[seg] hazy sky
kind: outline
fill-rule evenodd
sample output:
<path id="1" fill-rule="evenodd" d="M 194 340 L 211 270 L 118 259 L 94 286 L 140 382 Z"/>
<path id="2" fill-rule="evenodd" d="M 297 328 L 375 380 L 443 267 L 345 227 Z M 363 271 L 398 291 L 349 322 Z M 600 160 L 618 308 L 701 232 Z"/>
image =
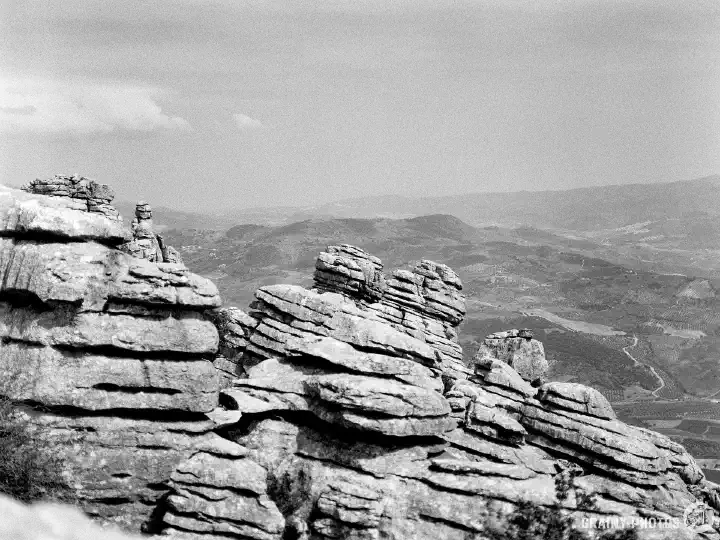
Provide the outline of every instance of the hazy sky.
<path id="1" fill-rule="evenodd" d="M 113 185 L 120 199 L 148 199 L 151 203 L 191 209 L 307 204 L 349 197 L 393 193 L 431 195 L 493 190 L 558 189 L 595 184 L 670 181 L 720 173 L 720 3 L 716 0 L 453 0 L 166 0 L 162 1 L 92 0 L 3 0 L 0 17 L 0 182 L 16 184 L 58 172 L 79 173 Z"/>

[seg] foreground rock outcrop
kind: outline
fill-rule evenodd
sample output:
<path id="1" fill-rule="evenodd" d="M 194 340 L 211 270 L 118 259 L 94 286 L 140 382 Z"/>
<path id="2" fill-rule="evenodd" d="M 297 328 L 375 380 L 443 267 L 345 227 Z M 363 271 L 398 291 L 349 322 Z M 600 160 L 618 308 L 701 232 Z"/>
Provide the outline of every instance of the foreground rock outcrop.
<path id="1" fill-rule="evenodd" d="M 693 459 L 682 447 L 662 435 L 621 423 L 602 394 L 580 384 L 546 382 L 547 366 L 542 346 L 528 331 L 509 331 L 488 336 L 470 366 L 463 365 L 457 330 L 466 313 L 461 280 L 448 266 L 427 261 L 385 275 L 381 260 L 352 245 L 330 246 L 317 260 L 314 289 L 278 284 L 260 288 L 249 310 L 221 307 L 216 288 L 181 265 L 134 257 L 116 248 L 131 241 L 131 233 L 113 220 L 82 207 L 71 197 L 34 195 L 3 188 L 0 192 L 3 232 L 0 244 L 0 369 L 11 384 L 4 390 L 20 401 L 40 436 L 59 449 L 84 510 L 101 519 L 179 539 L 311 539 L 480 540 L 505 530 L 510 515 L 527 503 L 576 519 L 655 519 L 673 527 L 640 531 L 641 538 L 720 538 L 711 522 L 720 506 L 720 487 L 707 481 Z"/>
<path id="2" fill-rule="evenodd" d="M 216 423 L 207 416 L 218 407 L 218 375 L 213 363 L 218 344 L 218 332 L 203 311 L 220 306 L 216 286 L 178 264 L 156 263 L 127 255 L 116 248 L 132 237 L 110 205 L 113 192 L 106 186 L 75 177 L 57 177 L 51 182 L 34 182 L 29 189 L 32 194 L 3 187 L 0 191 L 0 220 L 3 232 L 0 242 L 0 369 L 3 393 L 23 402 L 25 414 L 39 430 L 38 438 L 67 462 L 65 474 L 85 510 L 95 516 L 139 530 L 168 490 L 164 483 L 195 442 L 209 438 Z"/>

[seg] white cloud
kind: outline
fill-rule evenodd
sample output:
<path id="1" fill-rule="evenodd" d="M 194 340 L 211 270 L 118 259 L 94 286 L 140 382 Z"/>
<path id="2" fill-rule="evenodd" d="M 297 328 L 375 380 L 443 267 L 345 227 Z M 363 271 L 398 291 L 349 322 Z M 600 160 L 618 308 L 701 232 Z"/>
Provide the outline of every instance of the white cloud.
<path id="1" fill-rule="evenodd" d="M 165 114 L 155 100 L 163 95 L 161 89 L 123 84 L 91 83 L 81 82 L 73 83 L 31 78 L 0 80 L 0 131 L 50 133 L 74 132 L 79 133 L 108 132 L 118 129 L 126 130 L 149 131 L 157 129 L 190 129 L 188 122 L 182 118 Z"/>
<path id="2" fill-rule="evenodd" d="M 259 121 L 246 115 L 239 113 L 232 115 L 238 128 L 245 130 L 260 129 L 266 127 Z"/>

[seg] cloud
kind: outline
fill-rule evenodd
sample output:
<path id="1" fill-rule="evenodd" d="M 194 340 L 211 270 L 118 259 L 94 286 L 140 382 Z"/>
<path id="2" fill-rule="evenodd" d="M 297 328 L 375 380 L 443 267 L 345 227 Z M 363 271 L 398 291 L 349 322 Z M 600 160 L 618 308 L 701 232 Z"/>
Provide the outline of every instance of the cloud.
<path id="1" fill-rule="evenodd" d="M 266 127 L 259 121 L 246 115 L 239 113 L 232 115 L 238 128 L 242 130 L 247 130 L 262 129 Z"/>
<path id="2" fill-rule="evenodd" d="M 156 101 L 165 94 L 160 89 L 119 83 L 78 82 L 74 83 L 32 78 L 0 79 L 0 131 L 13 132 L 60 133 L 67 132 L 84 134 L 98 132 L 110 132 L 116 130 L 149 131 L 160 129 L 189 129 L 190 125 L 184 118 L 166 115 Z"/>

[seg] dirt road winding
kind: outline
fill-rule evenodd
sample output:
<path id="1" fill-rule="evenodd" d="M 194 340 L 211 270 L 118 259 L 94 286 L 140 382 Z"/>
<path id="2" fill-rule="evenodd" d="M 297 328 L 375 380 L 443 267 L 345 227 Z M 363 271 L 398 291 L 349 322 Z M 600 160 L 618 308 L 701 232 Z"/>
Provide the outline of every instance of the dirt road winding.
<path id="1" fill-rule="evenodd" d="M 633 361 L 635 366 L 644 366 L 648 368 L 658 380 L 660 382 L 660 386 L 655 390 L 651 392 L 654 397 L 658 397 L 657 394 L 660 391 L 666 386 L 664 381 L 662 377 L 658 374 L 654 367 L 640 362 L 634 357 L 630 354 L 629 349 L 635 348 L 638 343 L 638 339 L 636 335 L 633 335 L 633 344 L 622 349 L 625 354 Z"/>

